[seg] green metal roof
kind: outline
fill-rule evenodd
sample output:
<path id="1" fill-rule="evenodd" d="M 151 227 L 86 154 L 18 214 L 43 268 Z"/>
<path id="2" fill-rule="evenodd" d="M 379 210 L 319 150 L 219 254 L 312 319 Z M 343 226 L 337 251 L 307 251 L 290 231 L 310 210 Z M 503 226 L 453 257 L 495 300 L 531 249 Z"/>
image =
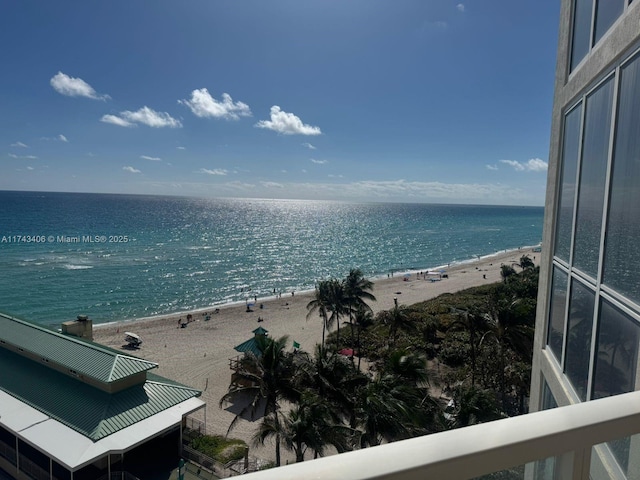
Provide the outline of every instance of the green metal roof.
<path id="1" fill-rule="evenodd" d="M 113 394 L 107 393 L 54 370 L 43 364 L 7 350 L 0 348 L 0 389 L 36 409 L 95 441 L 114 433 L 193 397 L 199 396 L 201 392 L 197 390 L 149 373 L 146 382 Z"/>
<path id="2" fill-rule="evenodd" d="M 0 313 L 0 339 L 5 342 L 41 358 L 46 359 L 76 372 L 81 375 L 106 383 L 112 382 L 157 367 L 157 364 L 112 350 L 86 340 L 62 334 L 37 324 Z"/>
<path id="3" fill-rule="evenodd" d="M 233 348 L 238 352 L 245 353 L 250 352 L 257 356 L 259 356 L 262 354 L 258 346 L 255 338 L 252 338 Z"/>
<path id="4" fill-rule="evenodd" d="M 262 355 L 262 352 L 258 346 L 256 338 L 259 336 L 265 336 L 268 334 L 268 330 L 267 330 L 262 327 L 258 327 L 251 332 L 254 333 L 254 337 L 234 347 L 235 350 L 239 352 L 244 353 L 250 352 L 259 357 Z"/>

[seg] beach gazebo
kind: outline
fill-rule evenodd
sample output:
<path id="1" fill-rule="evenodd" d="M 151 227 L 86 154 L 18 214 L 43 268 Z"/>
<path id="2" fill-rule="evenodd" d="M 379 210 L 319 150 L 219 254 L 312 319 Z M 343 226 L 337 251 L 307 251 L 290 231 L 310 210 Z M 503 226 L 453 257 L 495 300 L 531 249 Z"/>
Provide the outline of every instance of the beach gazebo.
<path id="1" fill-rule="evenodd" d="M 263 354 L 258 347 L 258 338 L 267 336 L 270 332 L 265 328 L 259 327 L 252 331 L 253 335 L 250 339 L 232 348 L 237 352 L 246 354 L 251 352 L 257 357 Z M 243 358 L 239 355 L 229 359 L 229 368 L 235 372 L 240 368 L 240 363 Z"/>
<path id="2" fill-rule="evenodd" d="M 234 347 L 237 352 L 244 354 L 244 356 L 240 355 L 229 359 L 230 369 L 234 372 L 232 375 L 232 384 L 236 381 L 238 377 L 236 374 L 241 367 L 243 358 L 248 354 L 252 354 L 259 358 L 262 354 L 262 352 L 258 345 L 258 338 L 268 336 L 268 331 L 262 327 L 258 327 L 251 332 L 255 335 L 248 340 Z"/>
<path id="3" fill-rule="evenodd" d="M 234 347 L 234 351 L 235 350 L 241 353 L 246 353 L 250 352 L 257 356 L 260 356 L 262 352 L 260 350 L 258 346 L 257 339 L 259 337 L 264 337 L 268 336 L 268 331 L 262 327 L 258 327 L 251 332 L 255 335 L 248 340 Z"/>

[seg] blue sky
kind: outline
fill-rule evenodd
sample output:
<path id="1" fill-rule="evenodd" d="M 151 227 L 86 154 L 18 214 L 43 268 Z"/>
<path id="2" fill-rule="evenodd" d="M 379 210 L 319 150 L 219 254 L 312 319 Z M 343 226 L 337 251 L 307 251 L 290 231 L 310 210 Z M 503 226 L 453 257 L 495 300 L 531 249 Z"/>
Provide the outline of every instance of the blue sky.
<path id="1" fill-rule="evenodd" d="M 235 0 L 50 2 L 4 1 L 0 7 L 0 189 L 158 194 L 236 197 L 529 205 L 544 205 L 557 35 L 559 2 L 510 0 Z"/>

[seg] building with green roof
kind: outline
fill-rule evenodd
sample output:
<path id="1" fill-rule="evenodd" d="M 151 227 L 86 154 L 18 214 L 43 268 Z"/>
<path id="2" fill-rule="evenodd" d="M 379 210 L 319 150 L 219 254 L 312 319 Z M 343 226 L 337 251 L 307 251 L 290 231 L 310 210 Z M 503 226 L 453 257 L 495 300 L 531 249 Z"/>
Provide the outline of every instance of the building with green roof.
<path id="1" fill-rule="evenodd" d="M 181 443 L 181 427 L 186 416 L 206 406 L 199 397 L 202 392 L 150 373 L 157 364 L 97 344 L 87 340 L 58 332 L 36 324 L 0 313 L 0 440 L 0 467 L 14 478 L 59 479 L 77 480 L 94 479 L 120 471 L 136 463 L 137 452 L 146 451 L 150 448 L 178 456 Z"/>
<path id="2" fill-rule="evenodd" d="M 262 353 L 259 347 L 257 338 L 264 337 L 268 335 L 268 331 L 262 327 L 258 327 L 252 331 L 255 336 L 233 348 L 240 353 L 251 353 L 259 357 Z"/>

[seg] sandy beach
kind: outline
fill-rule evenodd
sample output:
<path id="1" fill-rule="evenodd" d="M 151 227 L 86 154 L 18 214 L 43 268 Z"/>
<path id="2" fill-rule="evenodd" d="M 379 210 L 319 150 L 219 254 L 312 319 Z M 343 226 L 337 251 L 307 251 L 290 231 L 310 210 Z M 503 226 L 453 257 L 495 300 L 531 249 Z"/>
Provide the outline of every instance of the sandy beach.
<path id="1" fill-rule="evenodd" d="M 225 434 L 235 414 L 219 407 L 219 399 L 226 393 L 231 376 L 229 359 L 238 355 L 233 347 L 252 337 L 252 331 L 260 325 L 268 330 L 270 337 L 289 336 L 289 346 L 294 341 L 298 342 L 303 350 L 312 351 L 316 343 L 320 343 L 322 335 L 322 323 L 315 315 L 306 320 L 307 306 L 314 292 L 289 292 L 280 298 L 258 298 L 251 312 L 247 312 L 245 303 L 219 307 L 218 313 L 213 313 L 216 307 L 190 312 L 193 320 L 183 329 L 178 323 L 187 321 L 187 314 L 133 320 L 94 326 L 94 341 L 160 364 L 153 372 L 201 390 L 203 400 L 207 403 L 206 420 L 208 433 Z M 500 266 L 517 263 L 522 255 L 528 255 L 539 265 L 540 254 L 528 248 L 500 253 L 468 263 L 452 265 L 445 269 L 448 277 L 438 281 L 425 280 L 414 273 L 396 272 L 393 277 L 375 280 L 373 293 L 378 299 L 370 304 L 375 312 L 392 308 L 396 297 L 400 305 L 409 305 L 432 298 L 444 293 L 457 291 L 474 286 L 501 281 Z M 257 423 L 241 420 L 230 435 L 250 443 Z M 135 332 L 144 340 L 140 348 L 132 351 L 125 348 L 124 331 Z M 273 456 L 273 447 L 252 448 L 251 455 L 269 459 Z M 289 457 L 283 449 L 283 462 Z M 264 319 L 259 324 L 258 317 Z"/>

